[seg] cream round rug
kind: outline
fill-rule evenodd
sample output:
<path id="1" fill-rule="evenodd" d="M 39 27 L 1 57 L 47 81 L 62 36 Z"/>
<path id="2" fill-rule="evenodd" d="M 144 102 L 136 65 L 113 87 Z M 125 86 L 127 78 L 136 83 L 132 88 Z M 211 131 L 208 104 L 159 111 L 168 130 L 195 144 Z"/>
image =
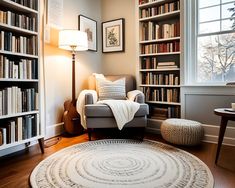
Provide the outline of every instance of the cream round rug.
<path id="1" fill-rule="evenodd" d="M 162 143 L 146 140 L 142 142 L 133 140 L 116 140 L 106 140 L 92 141 L 71 146 L 62 150 L 57 152 L 41 162 L 33 171 L 30 177 L 30 183 L 33 188 L 51 187 L 70 188 L 68 187 L 79 188 L 147 188 L 156 187 L 167 188 L 172 187 L 205 188 L 209 188 L 213 187 L 214 182 L 212 174 L 206 165 L 200 160 L 194 156 L 184 151 Z"/>

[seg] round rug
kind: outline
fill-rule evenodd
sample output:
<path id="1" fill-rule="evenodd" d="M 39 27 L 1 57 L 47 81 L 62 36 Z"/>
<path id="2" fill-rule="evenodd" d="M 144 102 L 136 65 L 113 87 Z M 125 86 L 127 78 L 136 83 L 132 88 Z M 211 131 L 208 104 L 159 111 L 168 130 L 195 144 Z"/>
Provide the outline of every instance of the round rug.
<path id="1" fill-rule="evenodd" d="M 39 163 L 33 171 L 30 177 L 30 183 L 33 188 L 50 187 L 58 187 L 65 188 L 69 187 L 100 188 L 123 188 L 147 188 L 156 187 L 167 188 L 172 187 L 205 188 L 209 188 L 213 187 L 214 182 L 212 174 L 206 165 L 196 157 L 184 151 L 168 145 L 158 142 L 146 140 L 142 142 L 134 140 L 122 140 L 106 140 L 92 141 L 71 146 L 55 153 Z"/>

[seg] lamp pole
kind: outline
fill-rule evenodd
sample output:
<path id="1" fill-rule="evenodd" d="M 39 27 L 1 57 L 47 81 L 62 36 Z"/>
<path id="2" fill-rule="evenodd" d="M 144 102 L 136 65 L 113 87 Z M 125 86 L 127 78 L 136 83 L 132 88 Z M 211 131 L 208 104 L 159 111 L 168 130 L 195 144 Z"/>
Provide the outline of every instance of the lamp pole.
<path id="1" fill-rule="evenodd" d="M 75 46 L 71 46 L 72 50 L 72 103 L 75 107 L 76 104 L 75 93 L 75 54 L 76 52 L 75 51 L 76 47 Z"/>

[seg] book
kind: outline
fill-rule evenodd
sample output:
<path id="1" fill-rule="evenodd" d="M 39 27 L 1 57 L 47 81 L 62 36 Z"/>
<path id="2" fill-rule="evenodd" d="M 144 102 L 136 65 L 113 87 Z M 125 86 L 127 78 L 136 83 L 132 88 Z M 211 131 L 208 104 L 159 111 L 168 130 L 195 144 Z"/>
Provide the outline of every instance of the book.
<path id="1" fill-rule="evenodd" d="M 0 131 L 2 134 L 2 145 L 5 144 L 7 144 L 7 131 L 5 127 L 0 127 Z"/>

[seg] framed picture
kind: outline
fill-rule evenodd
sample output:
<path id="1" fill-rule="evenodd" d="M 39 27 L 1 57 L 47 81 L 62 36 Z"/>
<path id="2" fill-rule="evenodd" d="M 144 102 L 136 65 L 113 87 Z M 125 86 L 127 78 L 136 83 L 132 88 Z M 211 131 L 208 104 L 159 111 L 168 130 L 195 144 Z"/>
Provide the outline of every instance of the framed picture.
<path id="1" fill-rule="evenodd" d="M 125 38 L 124 40 L 125 35 L 124 30 L 125 28 L 124 23 L 125 25 L 125 20 L 122 18 L 118 19 L 105 22 L 102 22 L 102 51 L 103 53 L 112 52 L 123 52 L 125 47 Z"/>
<path id="2" fill-rule="evenodd" d="M 94 20 L 83 15 L 79 15 L 78 18 L 78 29 L 81 31 L 83 31 L 87 33 L 88 39 L 88 50 L 93 51 L 97 51 L 97 21 Z"/>

